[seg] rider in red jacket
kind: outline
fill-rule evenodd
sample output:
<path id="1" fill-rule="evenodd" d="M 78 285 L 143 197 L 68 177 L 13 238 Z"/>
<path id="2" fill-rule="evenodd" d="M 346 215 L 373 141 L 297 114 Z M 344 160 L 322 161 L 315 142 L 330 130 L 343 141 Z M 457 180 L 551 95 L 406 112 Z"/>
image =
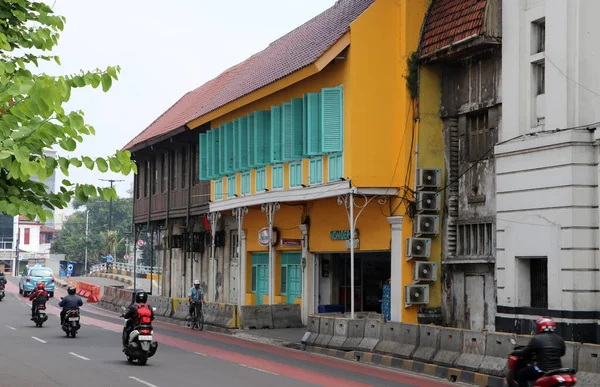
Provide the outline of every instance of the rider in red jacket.
<path id="1" fill-rule="evenodd" d="M 37 290 L 31 294 L 31 295 L 28 300 L 33 301 L 31 310 L 32 314 L 32 321 L 34 318 L 35 310 L 38 305 L 45 305 L 45 303 L 49 300 L 49 296 L 48 292 L 45 291 L 45 287 L 43 283 L 39 283 L 37 286 Z"/>

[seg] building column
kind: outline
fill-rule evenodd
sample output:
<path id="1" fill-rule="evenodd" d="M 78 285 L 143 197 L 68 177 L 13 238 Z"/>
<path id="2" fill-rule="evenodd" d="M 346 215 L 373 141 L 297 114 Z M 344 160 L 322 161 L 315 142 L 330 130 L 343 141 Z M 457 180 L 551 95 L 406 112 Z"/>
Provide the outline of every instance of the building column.
<path id="1" fill-rule="evenodd" d="M 216 253 L 215 238 L 217 230 L 218 221 L 221 216 L 220 212 L 210 212 L 208 215 L 209 225 L 210 223 L 211 241 L 211 254 L 209 260 L 209 266 L 208 297 L 210 302 L 216 302 L 216 276 L 217 272 L 216 263 Z"/>
<path id="2" fill-rule="evenodd" d="M 239 291 L 238 289 L 239 297 L 239 305 L 240 307 L 245 305 L 246 290 L 246 286 L 247 254 L 246 230 L 241 229 L 238 235 L 239 241 L 239 246 L 238 261 L 240 266 L 239 281 Z"/>
<path id="3" fill-rule="evenodd" d="M 402 269 L 403 249 L 402 230 L 403 216 L 394 216 L 386 218 L 391 226 L 391 288 L 390 292 L 391 314 L 391 321 L 396 322 L 401 322 L 402 314 Z"/>
<path id="4" fill-rule="evenodd" d="M 302 235 L 302 254 L 301 258 L 302 270 L 302 308 L 301 312 L 302 324 L 307 325 L 310 303 L 309 281 L 310 273 L 310 264 L 308 246 L 309 246 L 308 239 L 308 225 L 302 223 L 299 227 L 301 231 Z"/>

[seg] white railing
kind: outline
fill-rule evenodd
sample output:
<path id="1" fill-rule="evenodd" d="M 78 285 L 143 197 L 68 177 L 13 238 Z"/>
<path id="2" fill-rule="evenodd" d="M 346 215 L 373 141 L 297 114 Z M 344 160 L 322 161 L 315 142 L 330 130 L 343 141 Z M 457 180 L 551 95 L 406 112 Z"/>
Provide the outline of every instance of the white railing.
<path id="1" fill-rule="evenodd" d="M 138 265 L 136 268 L 136 272 L 139 274 L 150 274 L 151 272 L 154 274 L 161 274 L 161 269 L 156 267 L 152 268 L 149 266 L 144 266 Z M 133 272 L 134 268 L 133 264 L 118 262 L 113 262 L 111 265 L 112 268 L 119 270 L 124 270 Z M 92 266 L 90 270 L 91 273 L 95 272 L 99 272 L 106 271 L 106 263 L 97 264 Z"/>

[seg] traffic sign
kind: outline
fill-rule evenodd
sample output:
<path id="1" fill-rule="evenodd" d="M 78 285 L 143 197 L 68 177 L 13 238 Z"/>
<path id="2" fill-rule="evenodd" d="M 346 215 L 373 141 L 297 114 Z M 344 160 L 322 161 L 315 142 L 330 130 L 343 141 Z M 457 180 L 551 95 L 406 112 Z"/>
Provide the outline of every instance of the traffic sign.
<path id="1" fill-rule="evenodd" d="M 68 264 L 67 267 L 67 275 L 72 275 L 74 267 L 73 268 L 73 264 Z"/>
<path id="2" fill-rule="evenodd" d="M 129 260 L 130 256 L 127 254 L 125 254 L 124 257 L 125 260 Z"/>
<path id="3" fill-rule="evenodd" d="M 140 247 L 140 248 L 145 246 L 145 244 L 146 244 L 144 240 L 138 240 L 136 243 L 137 246 Z"/>

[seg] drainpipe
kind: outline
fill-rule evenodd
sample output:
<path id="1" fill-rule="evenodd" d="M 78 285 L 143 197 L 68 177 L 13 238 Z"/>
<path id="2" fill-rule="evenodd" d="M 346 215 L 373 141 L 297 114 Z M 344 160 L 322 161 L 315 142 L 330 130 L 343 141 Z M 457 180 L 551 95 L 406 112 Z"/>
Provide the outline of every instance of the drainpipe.
<path id="1" fill-rule="evenodd" d="M 301 260 L 303 277 L 302 275 L 302 309 L 301 313 L 302 321 L 303 325 L 306 325 L 309 311 L 310 304 L 309 297 L 309 262 L 308 257 L 309 253 L 308 236 L 308 224 L 300 224 L 299 227 L 301 231 L 302 235 L 302 256 Z"/>

